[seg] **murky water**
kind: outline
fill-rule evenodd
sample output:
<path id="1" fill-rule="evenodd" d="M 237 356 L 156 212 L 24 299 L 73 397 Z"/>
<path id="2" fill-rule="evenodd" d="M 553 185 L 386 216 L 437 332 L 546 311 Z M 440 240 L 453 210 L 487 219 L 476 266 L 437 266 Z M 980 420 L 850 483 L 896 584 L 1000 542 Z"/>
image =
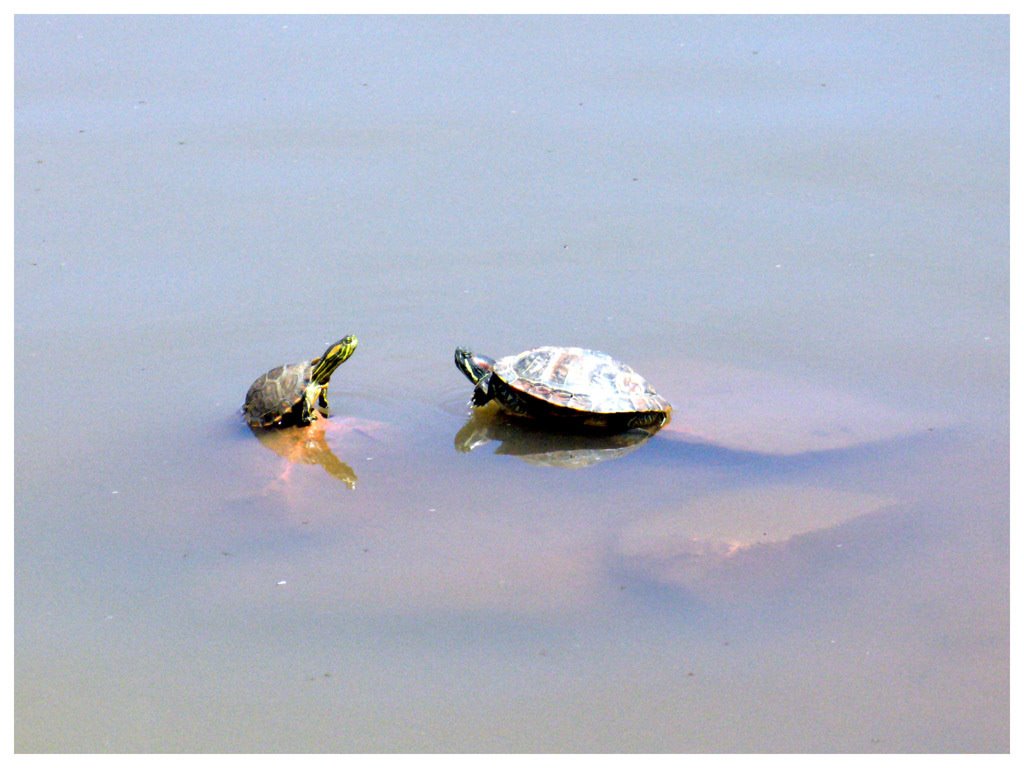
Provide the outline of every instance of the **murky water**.
<path id="1" fill-rule="evenodd" d="M 1001 751 L 1008 750 L 1008 22 L 1004 17 L 278 18 L 19 17 L 16 29 L 15 160 L 15 738 L 18 751 Z M 543 343 L 587 345 L 628 361 L 676 406 L 670 426 L 645 442 L 558 438 L 465 408 L 471 387 L 451 363 L 456 344 L 497 357 Z M 270 366 L 309 358 L 347 332 L 363 342 L 331 382 L 333 418 L 312 428 L 256 438 L 236 412 L 251 381 Z"/>

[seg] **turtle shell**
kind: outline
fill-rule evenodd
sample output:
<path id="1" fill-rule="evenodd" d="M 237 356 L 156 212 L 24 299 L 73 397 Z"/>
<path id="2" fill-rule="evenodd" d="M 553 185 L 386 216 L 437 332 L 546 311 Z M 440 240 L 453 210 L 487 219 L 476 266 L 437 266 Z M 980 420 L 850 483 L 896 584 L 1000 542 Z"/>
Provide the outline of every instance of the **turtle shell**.
<path id="1" fill-rule="evenodd" d="M 643 412 L 668 413 L 672 407 L 641 375 L 625 364 L 604 353 L 577 347 L 544 346 L 499 359 L 494 365 L 493 374 L 519 393 L 555 406 L 590 414 L 623 414 Z"/>
<path id="2" fill-rule="evenodd" d="M 265 427 L 281 423 L 294 414 L 295 409 L 303 403 L 306 389 L 311 380 L 312 361 L 305 362 L 280 366 L 269 371 L 255 380 L 248 390 L 243 408 L 246 420 L 251 426 Z"/>

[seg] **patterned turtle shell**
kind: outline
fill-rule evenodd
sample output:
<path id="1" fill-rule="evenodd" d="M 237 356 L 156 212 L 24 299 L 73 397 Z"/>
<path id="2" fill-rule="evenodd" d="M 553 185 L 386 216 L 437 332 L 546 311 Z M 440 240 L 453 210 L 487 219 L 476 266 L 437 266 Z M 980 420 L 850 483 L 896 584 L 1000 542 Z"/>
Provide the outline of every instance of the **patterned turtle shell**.
<path id="1" fill-rule="evenodd" d="M 587 425 L 625 429 L 637 427 L 660 427 L 667 419 L 672 407 L 644 378 L 629 366 L 602 352 L 575 347 L 542 346 L 494 361 L 460 348 L 456 353 L 456 364 L 476 385 L 472 404 L 480 406 L 492 398 L 512 412 L 536 417 L 570 419 Z"/>
<path id="2" fill-rule="evenodd" d="M 315 420 L 319 414 L 327 415 L 327 390 L 330 379 L 335 370 L 353 354 L 358 343 L 356 336 L 348 336 L 329 346 L 321 356 L 312 360 L 276 367 L 256 379 L 248 390 L 242 410 L 247 423 L 253 427 L 287 426 L 292 425 L 304 426 Z"/>

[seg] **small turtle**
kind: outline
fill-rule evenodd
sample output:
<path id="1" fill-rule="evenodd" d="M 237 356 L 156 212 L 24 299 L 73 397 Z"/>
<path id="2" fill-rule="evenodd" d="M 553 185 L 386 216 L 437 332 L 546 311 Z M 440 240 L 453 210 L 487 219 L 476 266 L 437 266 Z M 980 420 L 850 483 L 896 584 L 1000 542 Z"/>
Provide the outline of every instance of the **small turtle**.
<path id="1" fill-rule="evenodd" d="M 575 347 L 543 346 L 497 360 L 475 354 L 463 348 L 455 349 L 455 365 L 476 385 L 470 405 L 481 406 L 493 399 L 510 412 L 565 425 L 621 431 L 635 428 L 658 429 L 665 423 L 671 410 L 670 404 L 656 392 L 646 380 L 631 368 L 604 353 Z"/>
<path id="2" fill-rule="evenodd" d="M 248 390 L 243 408 L 243 413 L 248 424 L 253 427 L 263 427 L 297 425 L 306 426 L 317 418 L 319 413 L 327 416 L 327 390 L 330 378 L 336 369 L 352 355 L 358 344 L 356 337 L 349 335 L 329 346 L 322 356 L 306 362 L 280 366 L 269 371 L 256 379 Z"/>

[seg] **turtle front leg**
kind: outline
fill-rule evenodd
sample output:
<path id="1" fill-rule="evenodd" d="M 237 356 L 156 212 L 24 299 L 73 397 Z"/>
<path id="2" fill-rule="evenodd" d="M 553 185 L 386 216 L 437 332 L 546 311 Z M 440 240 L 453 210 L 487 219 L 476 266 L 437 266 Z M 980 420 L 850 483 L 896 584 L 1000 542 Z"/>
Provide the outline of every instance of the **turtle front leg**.
<path id="1" fill-rule="evenodd" d="M 317 394 L 313 404 L 314 410 L 325 417 L 325 418 L 329 416 L 328 410 L 327 385 L 324 385 Z"/>
<path id="2" fill-rule="evenodd" d="M 311 386 L 306 389 L 302 405 L 302 420 L 304 424 L 310 424 L 318 418 L 319 405 L 318 400 L 320 396 L 319 388 Z"/>
<path id="3" fill-rule="evenodd" d="M 491 374 L 487 373 L 477 381 L 470 403 L 471 406 L 480 407 L 484 405 L 494 397 L 494 393 L 491 386 Z"/>

